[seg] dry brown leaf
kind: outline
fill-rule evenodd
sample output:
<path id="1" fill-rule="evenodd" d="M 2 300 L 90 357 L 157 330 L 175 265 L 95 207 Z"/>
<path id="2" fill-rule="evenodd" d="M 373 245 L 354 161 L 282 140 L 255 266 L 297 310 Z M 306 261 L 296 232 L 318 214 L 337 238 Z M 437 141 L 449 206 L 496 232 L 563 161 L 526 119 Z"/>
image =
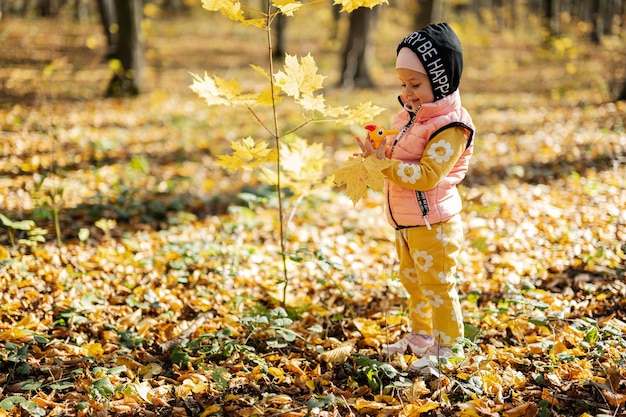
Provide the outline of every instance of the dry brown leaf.
<path id="1" fill-rule="evenodd" d="M 346 362 L 354 350 L 354 341 L 348 341 L 328 351 L 323 352 L 320 356 L 320 359 L 325 362 L 329 363 L 333 365 L 338 365 Z"/>
<path id="2" fill-rule="evenodd" d="M 503 412 L 503 417 L 533 417 L 537 415 L 538 408 L 535 404 L 531 403 L 525 403 L 520 405 L 509 410 Z"/>
<path id="3" fill-rule="evenodd" d="M 602 390 L 602 394 L 603 396 L 612 407 L 619 407 L 626 402 L 626 394 L 619 393 L 608 391 L 610 390 Z"/>
<path id="4" fill-rule="evenodd" d="M 405 417 L 420 417 L 424 413 L 438 408 L 442 405 L 430 399 L 422 399 L 410 404 L 406 404 L 403 408 L 400 416 Z"/>
<path id="5" fill-rule="evenodd" d="M 409 388 L 407 388 L 406 392 L 407 400 L 410 402 L 415 402 L 431 392 L 427 386 L 425 381 L 420 378 L 416 378 L 413 382 Z"/>

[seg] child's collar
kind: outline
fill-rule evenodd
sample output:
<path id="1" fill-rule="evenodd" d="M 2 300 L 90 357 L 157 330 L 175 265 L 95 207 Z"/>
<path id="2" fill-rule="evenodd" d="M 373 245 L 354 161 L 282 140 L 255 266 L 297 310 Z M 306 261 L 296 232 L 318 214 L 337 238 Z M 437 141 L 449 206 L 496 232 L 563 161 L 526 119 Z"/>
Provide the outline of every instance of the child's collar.
<path id="1" fill-rule="evenodd" d="M 415 110 L 405 107 L 400 96 L 397 97 L 404 110 L 408 112 L 410 116 L 411 115 L 418 115 L 419 112 L 419 119 L 424 117 L 429 118 L 437 114 L 443 110 L 440 109 L 447 109 L 446 111 L 452 110 L 448 106 L 456 107 L 458 102 L 460 104 L 460 96 L 458 90 L 454 90 L 456 91 L 436 101 L 430 103 L 426 103 L 421 105 Z"/>

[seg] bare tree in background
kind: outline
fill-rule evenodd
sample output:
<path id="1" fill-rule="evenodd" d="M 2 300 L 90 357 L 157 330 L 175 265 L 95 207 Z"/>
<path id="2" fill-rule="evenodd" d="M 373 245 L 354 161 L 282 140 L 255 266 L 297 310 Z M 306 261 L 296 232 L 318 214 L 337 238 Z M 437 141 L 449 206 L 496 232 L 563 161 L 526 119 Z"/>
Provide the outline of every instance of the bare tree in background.
<path id="1" fill-rule="evenodd" d="M 114 57 L 118 41 L 118 21 L 113 0 L 98 0 L 97 3 L 103 29 L 107 43 L 106 60 L 110 59 Z"/>
<path id="2" fill-rule="evenodd" d="M 623 85 L 622 90 L 618 96 L 617 101 L 622 101 L 626 100 L 626 80 L 625 78 Z"/>
<path id="3" fill-rule="evenodd" d="M 350 13 L 349 28 L 349 32 L 343 52 L 341 75 L 339 85 L 344 88 L 366 88 L 373 87 L 374 83 L 370 75 L 368 64 L 369 52 L 370 47 L 369 42 L 370 27 L 373 19 L 374 11 L 365 7 L 361 7 Z"/>
<path id="4" fill-rule="evenodd" d="M 65 2 L 64 0 L 41 0 L 37 3 L 40 10 L 40 15 L 46 17 L 57 16 L 61 8 Z"/>
<path id="5" fill-rule="evenodd" d="M 119 69 L 117 67 L 106 91 L 106 96 L 111 97 L 135 96 L 141 92 L 144 62 L 143 43 L 141 39 L 141 24 L 143 16 L 142 4 L 142 0 L 115 0 L 114 2 L 117 19 L 118 35 L 113 54 L 113 58 L 119 61 Z"/>
<path id="6" fill-rule="evenodd" d="M 280 12 L 276 17 L 273 25 L 274 31 L 274 40 L 273 49 L 272 53 L 274 58 L 282 58 L 285 56 L 286 50 L 285 36 L 287 21 L 287 17 Z"/>
<path id="7" fill-rule="evenodd" d="M 417 0 L 414 2 L 409 2 L 412 8 L 413 20 L 413 29 L 417 31 L 423 28 L 432 22 L 433 15 L 435 4 L 435 0 Z"/>

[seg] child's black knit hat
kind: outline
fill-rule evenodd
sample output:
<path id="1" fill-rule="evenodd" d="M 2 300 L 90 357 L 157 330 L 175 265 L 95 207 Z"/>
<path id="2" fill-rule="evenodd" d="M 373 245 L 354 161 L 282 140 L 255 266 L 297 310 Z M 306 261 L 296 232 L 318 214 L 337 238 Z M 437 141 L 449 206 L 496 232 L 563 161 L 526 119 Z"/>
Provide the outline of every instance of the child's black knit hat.
<path id="1" fill-rule="evenodd" d="M 435 101 L 448 96 L 458 89 L 463 68 L 463 57 L 461 44 L 457 36 L 447 23 L 435 23 L 428 26 L 405 37 L 400 43 L 397 49 L 397 54 L 404 47 L 411 49 L 417 56 L 422 63 L 431 83 Z"/>

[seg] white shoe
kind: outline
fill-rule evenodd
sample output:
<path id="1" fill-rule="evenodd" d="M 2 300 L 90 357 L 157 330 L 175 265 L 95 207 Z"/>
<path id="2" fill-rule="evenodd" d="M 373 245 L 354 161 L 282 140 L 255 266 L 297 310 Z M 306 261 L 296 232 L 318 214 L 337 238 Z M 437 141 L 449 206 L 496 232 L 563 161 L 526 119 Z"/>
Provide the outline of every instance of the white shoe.
<path id="1" fill-rule="evenodd" d="M 396 343 L 383 345 L 382 350 L 385 355 L 391 355 L 397 353 L 405 353 L 409 349 L 414 355 L 423 355 L 433 346 L 434 340 L 432 336 L 423 336 L 412 332 L 412 333 L 406 335 Z"/>
<path id="2" fill-rule="evenodd" d="M 428 356 L 426 356 L 416 360 L 412 362 L 409 368 L 411 371 L 415 371 L 424 376 L 431 375 L 437 377 L 438 379 L 441 375 L 436 362 L 436 358 L 433 362 Z"/>
<path id="3" fill-rule="evenodd" d="M 450 346 L 445 346 L 441 345 L 435 341 L 428 351 L 428 356 L 434 356 L 440 358 L 450 359 L 454 358 L 458 358 L 460 359 L 465 357 L 462 345 L 457 344 Z"/>
<path id="4" fill-rule="evenodd" d="M 450 346 L 446 346 L 440 345 L 435 341 L 431 347 L 425 353 L 423 357 L 411 363 L 409 369 L 412 371 L 416 371 L 425 376 L 428 375 L 439 377 L 441 369 L 446 369 L 450 370 L 454 367 L 453 363 L 464 359 L 465 358 L 462 346 L 457 344 Z"/>

